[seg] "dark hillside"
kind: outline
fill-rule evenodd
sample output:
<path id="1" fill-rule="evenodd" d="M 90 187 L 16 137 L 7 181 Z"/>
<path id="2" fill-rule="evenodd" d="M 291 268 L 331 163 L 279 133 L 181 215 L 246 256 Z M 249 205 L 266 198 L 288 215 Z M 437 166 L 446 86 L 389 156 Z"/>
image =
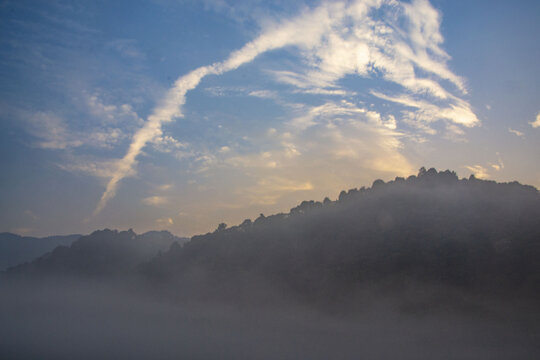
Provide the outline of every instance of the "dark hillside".
<path id="1" fill-rule="evenodd" d="M 535 188 L 514 183 L 499 183 L 472 178 L 459 180 L 454 172 L 421 169 L 419 174 L 406 179 L 398 178 L 387 183 L 377 179 L 371 188 L 354 189 L 341 193 L 338 200 L 321 202 L 305 201 L 289 213 L 258 217 L 255 221 L 246 220 L 241 225 L 228 228 L 222 225 L 215 232 L 195 237 L 183 247 L 175 246 L 143 267 L 144 272 L 153 279 L 168 284 L 171 280 L 181 289 L 180 293 L 212 298 L 231 295 L 250 296 L 252 285 L 260 286 L 260 281 L 305 299 L 329 299 L 346 298 L 364 284 L 391 283 L 395 286 L 411 281 L 475 292 L 504 296 L 510 294 L 538 297 L 540 292 L 540 194 Z"/>
<path id="2" fill-rule="evenodd" d="M 30 261 L 52 250 L 59 245 L 68 246 L 81 236 L 77 234 L 61 236 L 52 236 L 40 238 L 24 236 L 20 236 L 12 233 L 0 233 L 0 271 L 1 271 L 11 266 L 17 265 L 21 263 Z"/>
<path id="3" fill-rule="evenodd" d="M 341 193 L 338 200 L 306 201 L 285 214 L 258 217 L 233 227 L 220 224 L 215 232 L 194 237 L 186 243 L 165 231 L 137 235 L 132 231 L 97 231 L 74 242 L 70 247 L 62 246 L 35 261 L 9 269 L 0 280 L 0 359 L 15 359 L 341 359 L 538 359 L 540 331 L 540 195 L 535 188 L 514 183 L 503 184 L 472 178 L 459 180 L 453 172 L 422 169 L 418 175 L 387 182 L 375 181 L 371 188 L 354 189 Z"/>
<path id="4" fill-rule="evenodd" d="M 130 274 L 138 264 L 149 260 L 161 251 L 165 251 L 175 242 L 186 242 L 186 238 L 179 238 L 166 231 L 154 231 L 139 235 L 135 234 L 131 229 L 127 231 L 106 230 L 96 231 L 89 235 L 81 237 L 70 246 L 58 246 L 51 252 L 46 254 L 30 263 L 19 265 L 8 269 L 7 273 L 11 275 L 22 275 L 28 277 L 55 276 L 78 277 L 82 276 L 105 277 Z"/>

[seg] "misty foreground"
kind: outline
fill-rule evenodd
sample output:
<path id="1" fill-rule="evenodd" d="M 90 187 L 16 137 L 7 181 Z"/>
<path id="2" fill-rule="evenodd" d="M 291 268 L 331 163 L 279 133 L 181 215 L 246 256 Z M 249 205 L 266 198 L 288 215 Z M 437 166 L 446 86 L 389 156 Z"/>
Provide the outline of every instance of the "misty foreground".
<path id="1" fill-rule="evenodd" d="M 29 263 L 10 268 L 0 280 L 0 358 L 81 359 L 105 358 L 272 359 L 537 359 L 540 348 L 540 195 L 535 188 L 514 183 L 503 184 L 475 179 L 458 179 L 455 173 L 421 169 L 418 175 L 385 183 L 377 179 L 371 187 L 342 192 L 337 201 L 304 202 L 286 214 L 259 217 L 231 228 L 221 225 L 215 232 L 195 237 L 183 244 L 166 232 L 137 235 L 130 231 L 98 231 Z"/>

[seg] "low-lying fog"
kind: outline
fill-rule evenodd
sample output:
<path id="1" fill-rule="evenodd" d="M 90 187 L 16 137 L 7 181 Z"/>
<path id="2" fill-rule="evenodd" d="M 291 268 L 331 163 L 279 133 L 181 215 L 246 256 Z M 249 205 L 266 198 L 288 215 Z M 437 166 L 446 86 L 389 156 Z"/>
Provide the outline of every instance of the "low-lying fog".
<path id="1" fill-rule="evenodd" d="M 96 231 L 29 263 L 18 265 L 0 276 L 0 359 L 416 359 L 537 359 L 540 349 L 540 195 L 536 189 L 516 183 L 502 184 L 474 179 L 458 179 L 455 173 L 421 169 L 419 175 L 390 182 L 375 181 L 372 188 L 343 191 L 337 201 L 304 202 L 286 214 L 259 217 L 229 228 L 223 224 L 213 233 L 197 236 L 182 244 L 169 232 L 153 232 L 137 236 L 133 231 Z"/>
<path id="2" fill-rule="evenodd" d="M 174 303 L 152 295 L 143 295 L 119 286 L 108 286 L 94 282 L 61 284 L 52 281 L 30 286 L 18 285 L 14 286 L 4 285 L 0 290 L 0 306 L 2 310 L 0 325 L 0 359 L 295 359 L 535 359 L 540 350 L 539 317 L 519 304 L 506 304 L 505 308 L 484 302 L 458 304 L 452 303 L 430 307 L 423 303 L 408 302 L 383 295 L 365 294 L 356 301 L 360 304 L 354 311 L 327 311 L 282 300 L 279 304 L 250 305 Z"/>

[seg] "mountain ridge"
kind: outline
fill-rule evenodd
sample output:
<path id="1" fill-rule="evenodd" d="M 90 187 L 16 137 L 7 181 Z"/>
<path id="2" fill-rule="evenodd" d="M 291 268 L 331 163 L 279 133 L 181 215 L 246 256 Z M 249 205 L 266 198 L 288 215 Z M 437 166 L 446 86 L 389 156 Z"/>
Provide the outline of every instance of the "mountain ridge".
<path id="1" fill-rule="evenodd" d="M 514 183 L 501 184 L 474 178 L 458 179 L 455 173 L 421 169 L 419 175 L 386 182 L 375 180 L 371 187 L 343 191 L 337 200 L 305 201 L 286 213 L 264 216 L 230 227 L 220 223 L 216 230 L 180 244 L 167 231 L 137 235 L 133 231 L 99 230 L 30 263 L 0 274 L 0 333 L 5 340 L 0 347 L 0 357 L 34 359 L 44 355 L 61 359 L 81 358 L 188 358 L 207 359 L 224 358 L 317 359 L 397 358 L 416 359 L 471 357 L 482 359 L 537 359 L 540 316 L 540 195 L 535 188 Z M 163 248 L 138 246 L 150 243 L 152 237 Z M 392 350 L 379 357 L 382 350 Z"/>
<path id="2" fill-rule="evenodd" d="M 374 180 L 371 187 L 342 191 L 337 200 L 304 201 L 289 212 L 266 216 L 262 214 L 254 220 L 247 219 L 237 226 L 228 227 L 223 223 L 213 232 L 195 236 L 181 245 L 169 232 L 151 233 L 147 236 L 164 236 L 163 247 L 140 250 L 145 234 L 137 235 L 132 231 L 101 230 L 82 237 L 69 248 L 61 247 L 31 263 L 9 269 L 8 274 L 56 274 L 112 276 L 123 275 L 138 277 L 144 282 L 157 286 L 179 298 L 216 299 L 235 299 L 276 292 L 287 293 L 301 301 L 311 301 L 315 299 L 341 301 L 368 284 L 399 283 L 410 282 L 502 296 L 514 292 L 527 297 L 540 298 L 540 266 L 536 260 L 540 256 L 540 193 L 534 187 L 513 182 L 502 183 L 474 178 L 459 179 L 455 172 L 421 168 L 417 176 L 397 177 L 391 181 Z"/>
<path id="3" fill-rule="evenodd" d="M 248 219 L 239 225 L 228 228 L 223 224 L 214 232 L 196 236 L 182 247 L 174 247 L 143 266 L 147 275 L 157 279 L 172 279 L 183 286 L 193 285 L 196 293 L 200 282 L 208 281 L 203 297 L 220 297 L 223 293 L 242 293 L 240 284 L 246 281 L 246 275 L 264 279 L 304 298 L 330 297 L 342 293 L 344 297 L 361 283 L 386 281 L 395 277 L 413 279 L 424 283 L 449 285 L 457 288 L 502 293 L 509 290 L 518 291 L 537 297 L 540 293 L 540 269 L 535 259 L 540 258 L 540 194 L 536 188 L 515 182 L 499 183 L 474 178 L 459 179 L 454 172 L 421 168 L 418 175 L 386 182 L 376 179 L 371 187 L 342 191 L 337 200 L 305 201 L 290 211 L 265 217 L 262 213 L 254 222 Z"/>
<path id="4" fill-rule="evenodd" d="M 105 229 L 95 231 L 88 235 L 81 236 L 69 246 L 59 246 L 28 263 L 21 264 L 8 268 L 6 274 L 33 274 L 37 276 L 45 275 L 94 276 L 113 276 L 131 271 L 137 264 L 141 263 L 162 251 L 164 251 L 174 243 L 183 243 L 189 239 L 175 236 L 167 231 L 149 231 L 138 235 L 131 229 L 124 231 Z"/>
<path id="5" fill-rule="evenodd" d="M 56 246 L 63 245 L 68 245 L 83 235 L 78 234 L 64 235 L 55 235 L 43 237 L 36 237 L 24 236 L 8 232 L 2 232 L 0 235 L 0 271 L 7 269 L 9 267 L 30 261 L 47 252 L 53 250 Z"/>

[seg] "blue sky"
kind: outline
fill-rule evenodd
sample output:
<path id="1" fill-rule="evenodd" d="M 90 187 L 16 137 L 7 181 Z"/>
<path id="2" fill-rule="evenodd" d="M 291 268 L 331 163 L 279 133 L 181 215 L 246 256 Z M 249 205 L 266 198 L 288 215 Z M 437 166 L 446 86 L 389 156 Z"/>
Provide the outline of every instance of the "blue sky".
<path id="1" fill-rule="evenodd" d="M 377 177 L 387 180 L 416 173 L 420 166 L 452 169 L 465 178 L 471 174 L 499 181 L 518 181 L 540 187 L 540 66 L 539 20 L 540 4 L 536 1 L 408 1 L 378 0 L 290 2 L 213 0 L 203 1 L 17 1 L 0 1 L 0 153 L 1 159 L 0 230 L 32 235 L 86 233 L 98 228 L 168 229 L 181 236 L 211 231 L 221 222 L 235 224 L 263 213 L 285 212 L 304 199 L 336 198 L 341 189 L 370 185 Z"/>

